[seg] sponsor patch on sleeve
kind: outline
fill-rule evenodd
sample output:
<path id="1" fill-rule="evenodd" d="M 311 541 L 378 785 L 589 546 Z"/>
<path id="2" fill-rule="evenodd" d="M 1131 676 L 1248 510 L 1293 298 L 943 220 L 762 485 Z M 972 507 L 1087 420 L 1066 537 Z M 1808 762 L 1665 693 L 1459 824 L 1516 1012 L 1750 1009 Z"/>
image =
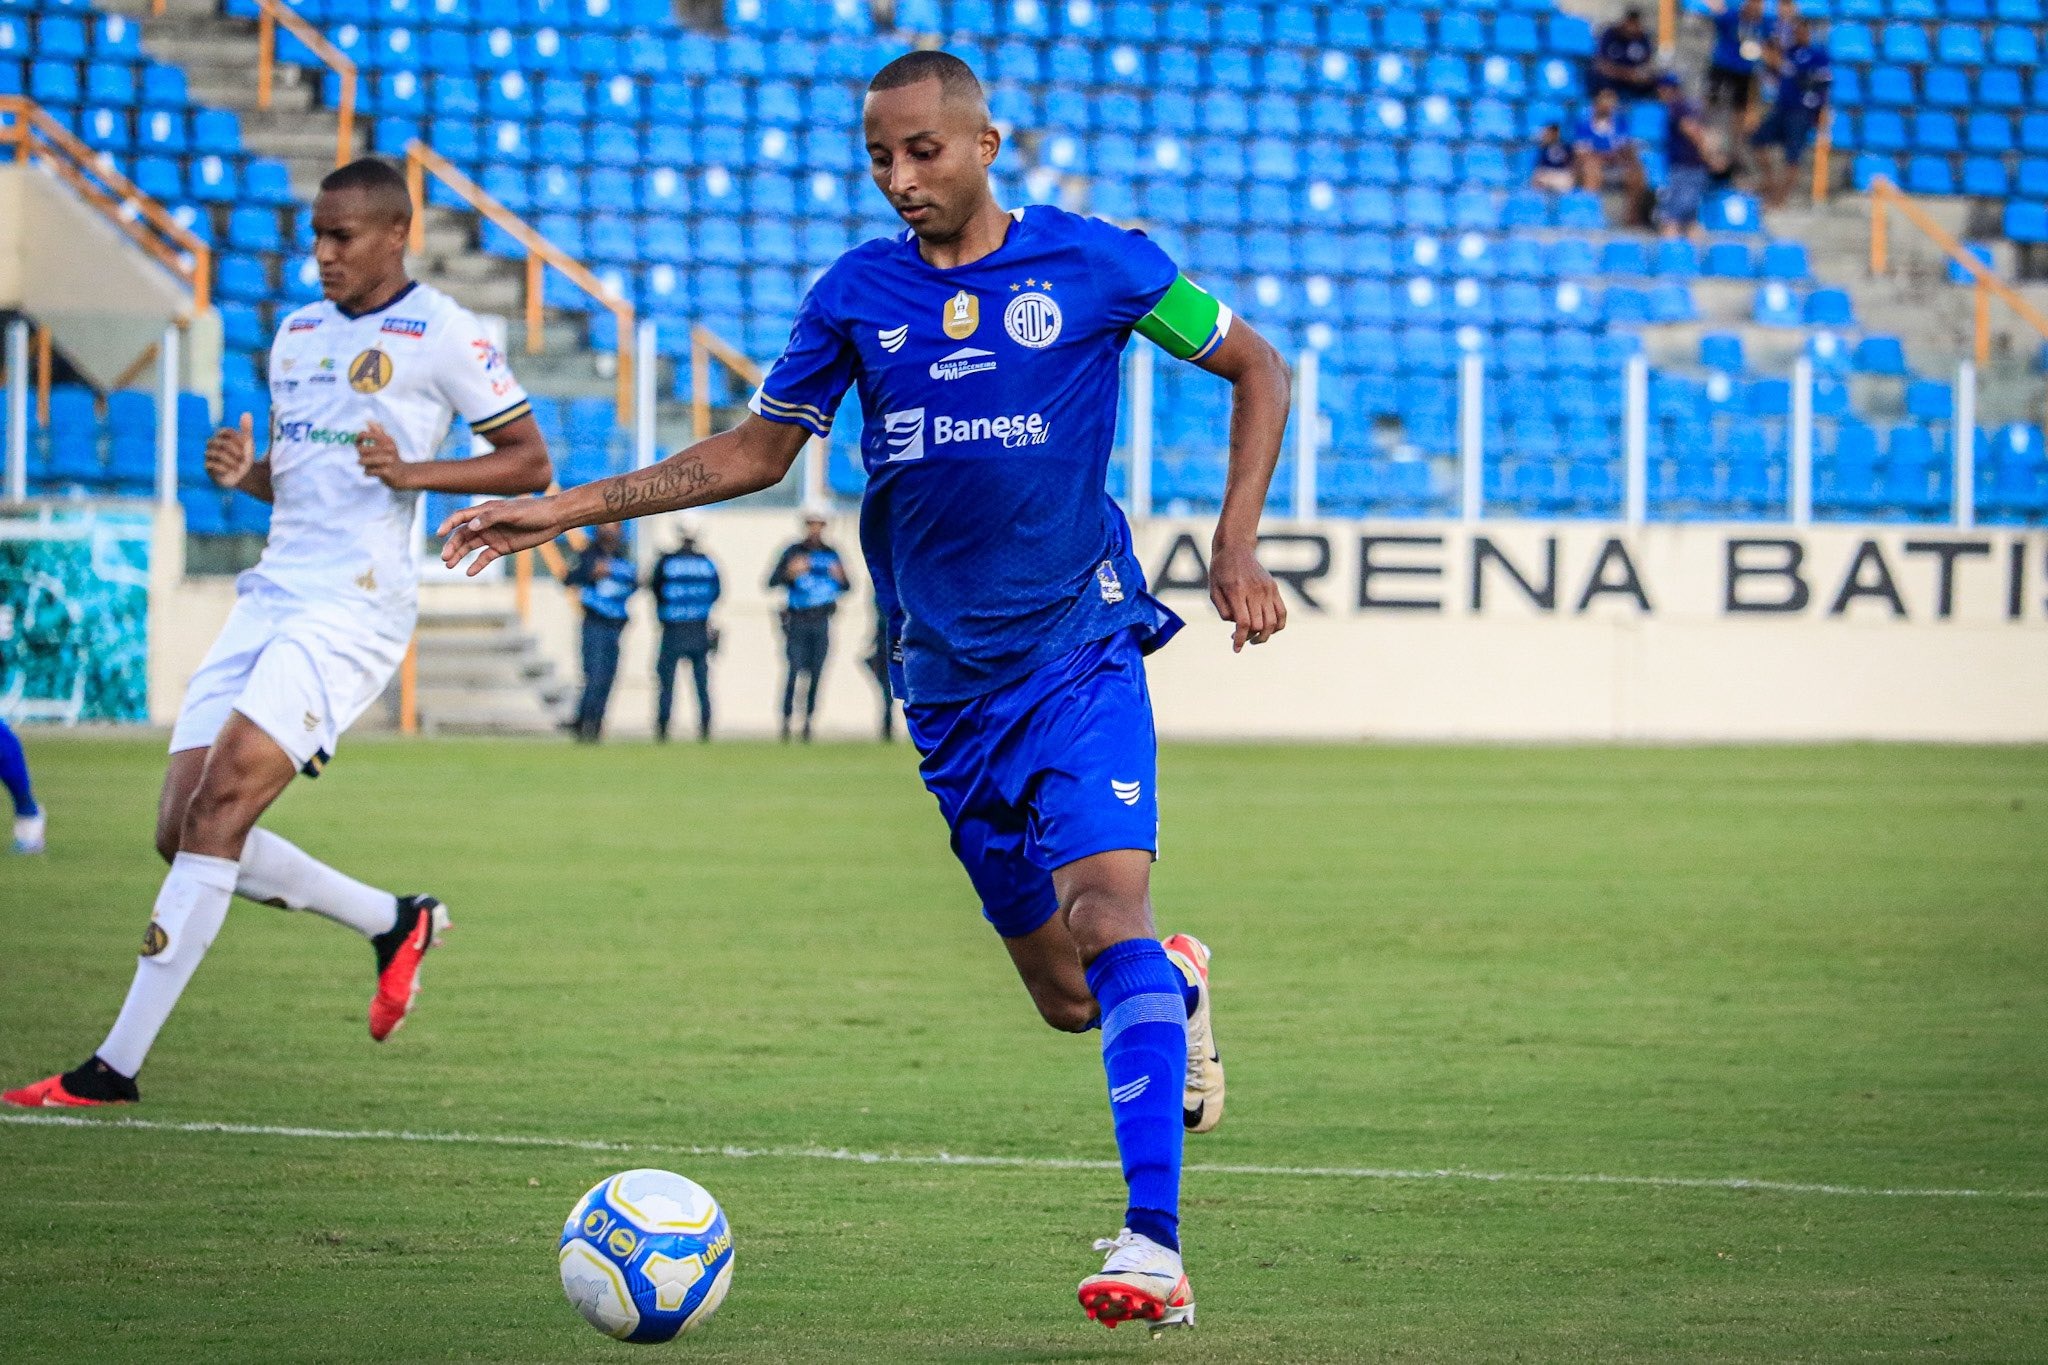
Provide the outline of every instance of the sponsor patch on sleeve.
<path id="1" fill-rule="evenodd" d="M 381 332 L 418 338 L 425 336 L 428 326 L 427 322 L 421 319 L 399 318 L 386 318 L 380 328 Z"/>

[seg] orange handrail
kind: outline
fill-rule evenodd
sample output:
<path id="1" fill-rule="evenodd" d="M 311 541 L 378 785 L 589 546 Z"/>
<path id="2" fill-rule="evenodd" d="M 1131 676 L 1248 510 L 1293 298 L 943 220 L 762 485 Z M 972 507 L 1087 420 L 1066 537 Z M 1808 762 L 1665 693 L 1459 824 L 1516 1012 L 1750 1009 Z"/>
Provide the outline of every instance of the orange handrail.
<path id="1" fill-rule="evenodd" d="M 633 368 L 634 308 L 630 301 L 615 296 L 590 270 L 540 234 L 426 144 L 413 139 L 406 147 L 406 175 L 415 208 L 411 231 L 411 248 L 415 253 L 425 250 L 425 174 L 428 170 L 457 193 L 470 207 L 513 237 L 527 252 L 525 315 L 527 352 L 541 351 L 544 266 L 552 266 L 613 313 L 617 321 L 616 405 L 619 422 L 631 422 L 633 411 Z"/>
<path id="2" fill-rule="evenodd" d="M 0 145 L 13 144 L 17 163 L 42 165 L 124 234 L 130 241 L 189 287 L 195 316 L 210 309 L 212 265 L 210 248 L 126 177 L 102 161 L 95 152 L 31 100 L 21 96 L 0 96 Z"/>
<path id="3" fill-rule="evenodd" d="M 737 348 L 701 324 L 691 327 L 691 397 L 693 440 L 703 440 L 711 435 L 711 413 L 709 393 L 710 361 L 715 358 L 748 382 L 758 386 L 763 380 L 763 370 Z"/>
<path id="4" fill-rule="evenodd" d="M 1990 360 L 1990 298 L 1995 295 L 2044 338 L 2048 338 L 2048 318 L 1961 244 L 1887 177 L 1876 176 L 1870 185 L 1871 223 L 1869 263 L 1872 276 L 1886 274 L 1889 264 L 1888 208 L 1897 208 L 1924 235 L 1974 278 L 1974 358 L 1980 367 Z"/>
<path id="5" fill-rule="evenodd" d="M 354 159 L 354 120 L 359 76 L 356 64 L 299 14 L 278 0 L 255 0 L 259 8 L 258 29 L 257 106 L 267 112 L 273 100 L 276 30 L 280 22 L 341 78 L 337 108 L 336 167 Z"/>
<path id="6" fill-rule="evenodd" d="M 1676 48 L 1679 37 L 1679 20 L 1677 0 L 1659 0 L 1658 11 L 1658 44 L 1660 56 L 1667 58 Z"/>

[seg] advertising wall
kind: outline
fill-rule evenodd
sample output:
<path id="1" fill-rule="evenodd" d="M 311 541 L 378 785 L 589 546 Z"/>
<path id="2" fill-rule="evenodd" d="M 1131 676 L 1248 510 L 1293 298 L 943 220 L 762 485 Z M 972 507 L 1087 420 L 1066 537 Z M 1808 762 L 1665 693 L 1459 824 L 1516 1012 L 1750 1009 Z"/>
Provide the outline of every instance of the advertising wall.
<path id="1" fill-rule="evenodd" d="M 1137 529 L 1140 552 L 1155 592 L 1190 623 L 1149 670 L 1163 735 L 1185 739 L 1244 737 L 1305 740 L 1710 741 L 1850 739 L 2048 741 L 2048 530 L 1675 525 L 1630 529 L 1597 523 L 1269 522 L 1260 554 L 1282 583 L 1291 624 L 1273 643 L 1234 656 L 1205 593 L 1209 521 L 1159 519 Z M 721 734 L 770 735 L 778 719 L 783 663 L 768 569 L 799 528 L 789 511 L 710 511 L 703 539 L 727 585 L 716 616 L 724 641 L 712 667 Z M 863 660 L 872 649 L 873 616 L 852 517 L 837 519 L 829 537 L 848 556 L 857 588 L 838 614 L 822 697 L 820 734 L 831 738 L 874 734 L 878 695 Z M 177 580 L 159 572 L 149 712 L 164 725 L 233 599 L 226 580 Z M 646 593 L 636 596 L 607 730 L 614 735 L 646 734 L 651 726 L 656 628 Z M 577 675 L 577 614 L 566 593 L 541 583 L 532 625 L 564 674 Z M 425 590 L 430 605 L 510 605 L 510 587 L 436 581 Z M 673 530 L 659 523 L 638 530 L 659 550 L 674 543 Z M 684 732 L 693 719 L 687 679 L 678 696 Z M 125 637 L 141 639 L 141 618 L 131 605 Z"/>
<path id="2" fill-rule="evenodd" d="M 152 517 L 147 511 L 80 506 L 44 505 L 0 510 L 0 718 L 24 722 L 146 721 L 149 717 L 149 626 Z"/>

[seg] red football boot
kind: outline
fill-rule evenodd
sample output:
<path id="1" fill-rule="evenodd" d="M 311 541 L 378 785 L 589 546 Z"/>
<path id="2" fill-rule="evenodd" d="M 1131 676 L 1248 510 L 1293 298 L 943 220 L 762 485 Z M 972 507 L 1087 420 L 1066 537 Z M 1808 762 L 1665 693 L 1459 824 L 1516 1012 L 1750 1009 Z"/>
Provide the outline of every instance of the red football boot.
<path id="1" fill-rule="evenodd" d="M 371 1039 L 382 1042 L 399 1028 L 411 1012 L 419 989 L 419 976 L 425 953 L 437 945 L 450 924 L 447 910 L 438 899 L 429 895 L 399 897 L 397 921 L 392 929 L 372 939 L 378 962 L 378 984 L 367 1014 Z"/>

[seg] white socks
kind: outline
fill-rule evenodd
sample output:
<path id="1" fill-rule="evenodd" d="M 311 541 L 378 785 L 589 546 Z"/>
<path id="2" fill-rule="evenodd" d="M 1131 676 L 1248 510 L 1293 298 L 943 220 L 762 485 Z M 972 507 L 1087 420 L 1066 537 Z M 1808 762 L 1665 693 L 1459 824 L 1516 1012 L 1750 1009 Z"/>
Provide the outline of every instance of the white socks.
<path id="1" fill-rule="evenodd" d="M 234 891 L 249 899 L 294 910 L 309 910 L 356 930 L 366 937 L 374 937 L 396 926 L 397 904 L 395 895 L 366 885 L 314 859 L 287 840 L 261 828 L 252 829 L 245 842 Z"/>
<path id="2" fill-rule="evenodd" d="M 236 885 L 237 863 L 233 860 L 180 851 L 174 859 L 157 898 L 133 982 L 116 1022 L 96 1054 L 117 1072 L 132 1078 L 138 1073 L 156 1037 L 223 923 Z"/>

